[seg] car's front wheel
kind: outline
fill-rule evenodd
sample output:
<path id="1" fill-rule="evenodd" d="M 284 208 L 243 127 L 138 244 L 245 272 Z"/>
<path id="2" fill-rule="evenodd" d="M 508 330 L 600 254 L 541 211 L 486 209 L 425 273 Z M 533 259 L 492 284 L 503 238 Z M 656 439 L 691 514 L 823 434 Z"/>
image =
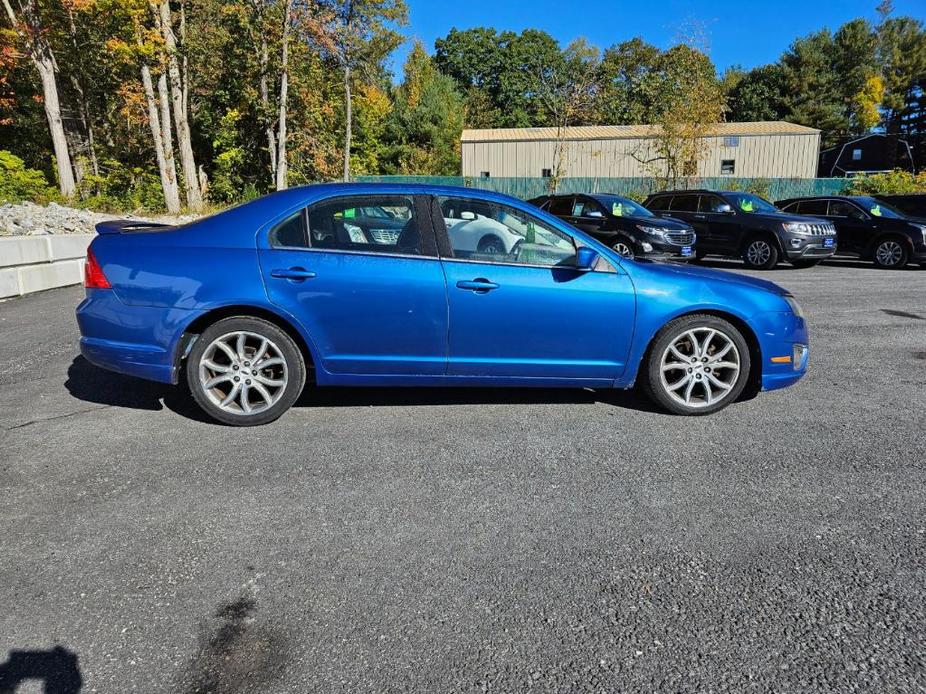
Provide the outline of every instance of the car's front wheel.
<path id="1" fill-rule="evenodd" d="M 689 415 L 706 415 L 724 408 L 736 400 L 746 386 L 751 366 L 748 346 L 741 332 L 729 322 L 718 317 L 709 315 L 690 315 L 674 320 L 663 327 L 657 335 L 648 353 L 641 378 L 643 388 L 653 401 L 674 414 Z"/>
<path id="2" fill-rule="evenodd" d="M 634 259 L 635 253 L 632 242 L 625 238 L 620 238 L 613 244 L 612 248 L 620 255 L 625 258 Z"/>
<path id="3" fill-rule="evenodd" d="M 255 317 L 231 317 L 219 321 L 205 330 L 196 341 L 186 361 L 187 383 L 195 401 L 211 417 L 223 423 L 236 426 L 260 425 L 275 420 L 295 402 L 302 390 L 306 376 L 305 364 L 301 352 L 288 334 L 270 322 Z"/>
<path id="4" fill-rule="evenodd" d="M 748 268 L 760 270 L 765 270 L 774 268 L 777 264 L 779 256 L 779 252 L 775 242 L 768 237 L 762 236 L 756 236 L 749 240 L 743 252 L 743 260 Z"/>

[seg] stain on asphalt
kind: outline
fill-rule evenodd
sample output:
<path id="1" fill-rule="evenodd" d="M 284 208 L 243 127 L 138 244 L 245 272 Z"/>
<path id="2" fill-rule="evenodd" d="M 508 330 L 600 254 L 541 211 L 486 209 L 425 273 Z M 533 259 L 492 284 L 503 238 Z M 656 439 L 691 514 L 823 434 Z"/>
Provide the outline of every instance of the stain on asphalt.
<path id="1" fill-rule="evenodd" d="M 185 674 L 181 690 L 191 694 L 235 694 L 244 692 L 272 690 L 268 685 L 282 675 L 285 662 L 286 639 L 266 622 L 258 617 L 257 602 L 251 597 L 243 596 L 233 601 L 221 604 L 202 626 L 198 649 Z"/>
<path id="2" fill-rule="evenodd" d="M 882 308 L 881 311 L 889 315 L 893 316 L 913 319 L 918 320 L 926 320 L 924 317 L 917 314 L 899 310 Z"/>
<path id="3" fill-rule="evenodd" d="M 915 359 L 922 360 L 926 360 L 926 351 L 916 351 L 918 352 L 913 352 L 913 356 Z"/>

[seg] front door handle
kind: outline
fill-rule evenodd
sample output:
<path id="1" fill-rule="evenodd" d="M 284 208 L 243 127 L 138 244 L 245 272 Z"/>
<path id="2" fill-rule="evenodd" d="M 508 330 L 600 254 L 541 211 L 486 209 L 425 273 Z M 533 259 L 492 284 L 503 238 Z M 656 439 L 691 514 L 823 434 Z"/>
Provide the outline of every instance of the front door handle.
<path id="1" fill-rule="evenodd" d="M 696 214 L 693 216 L 697 219 L 706 219 L 706 215 L 702 214 Z"/>
<path id="2" fill-rule="evenodd" d="M 477 293 L 484 293 L 499 288 L 498 284 L 489 281 L 483 278 L 477 278 L 470 281 L 458 281 L 456 285 L 458 288 L 473 291 Z"/>
<path id="3" fill-rule="evenodd" d="M 311 279 L 316 277 L 316 273 L 305 269 L 301 267 L 290 267 L 292 268 L 280 269 L 275 269 L 271 271 L 271 277 L 286 279 L 294 281 L 303 281 L 307 279 Z"/>

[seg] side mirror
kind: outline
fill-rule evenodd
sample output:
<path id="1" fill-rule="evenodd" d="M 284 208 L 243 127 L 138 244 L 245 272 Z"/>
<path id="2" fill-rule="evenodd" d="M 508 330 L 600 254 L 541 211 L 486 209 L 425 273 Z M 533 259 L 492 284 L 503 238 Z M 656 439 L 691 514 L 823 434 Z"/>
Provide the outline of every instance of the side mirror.
<path id="1" fill-rule="evenodd" d="M 598 252 L 591 248 L 582 246 L 578 248 L 576 254 L 576 269 L 583 272 L 593 270 L 598 261 L 599 257 Z"/>
<path id="2" fill-rule="evenodd" d="M 716 211 L 721 214 L 733 214 L 734 212 L 733 208 L 728 203 L 723 203 L 718 206 Z"/>

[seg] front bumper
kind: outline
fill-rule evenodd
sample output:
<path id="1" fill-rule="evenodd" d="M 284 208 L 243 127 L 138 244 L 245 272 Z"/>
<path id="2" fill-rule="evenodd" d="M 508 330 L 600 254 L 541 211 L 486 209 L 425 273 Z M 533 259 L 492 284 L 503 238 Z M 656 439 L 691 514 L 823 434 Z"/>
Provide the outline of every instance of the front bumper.
<path id="1" fill-rule="evenodd" d="M 803 259 L 823 259 L 831 257 L 835 254 L 837 247 L 835 235 L 821 236 L 812 236 L 792 234 L 786 234 L 781 239 L 787 258 L 792 260 Z M 826 247 L 824 239 L 832 239 L 832 246 Z"/>
<path id="2" fill-rule="evenodd" d="M 790 312 L 769 312 L 758 314 L 751 321 L 760 342 L 761 364 L 761 390 L 774 390 L 792 385 L 802 378 L 807 371 L 809 362 L 809 336 L 804 319 Z"/>
<path id="3" fill-rule="evenodd" d="M 644 243 L 651 247 L 652 250 L 647 250 L 644 246 L 640 251 L 640 255 L 648 259 L 657 260 L 687 261 L 695 259 L 695 242 L 688 246 L 681 246 L 660 241 L 655 241 L 648 238 L 637 244 L 639 247 Z M 689 248 L 691 252 L 687 255 L 683 254 L 683 248 Z"/>

